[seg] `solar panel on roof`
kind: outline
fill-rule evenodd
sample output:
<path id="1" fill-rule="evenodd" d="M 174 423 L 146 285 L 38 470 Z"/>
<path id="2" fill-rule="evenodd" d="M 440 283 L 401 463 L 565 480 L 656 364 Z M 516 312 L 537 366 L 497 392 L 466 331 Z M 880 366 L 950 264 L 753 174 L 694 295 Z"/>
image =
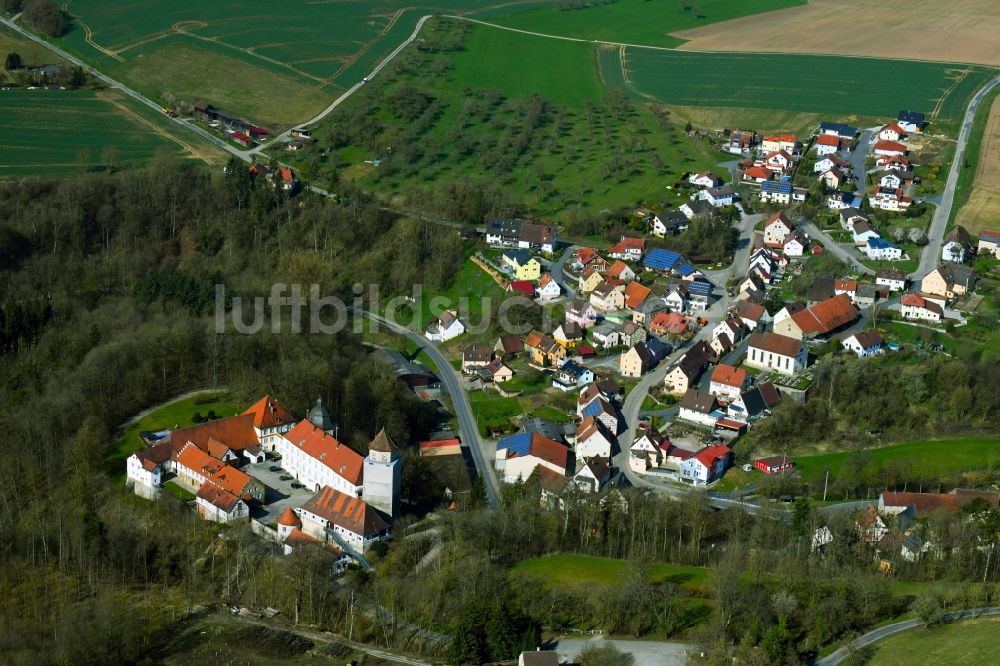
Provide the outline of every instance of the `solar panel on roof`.
<path id="1" fill-rule="evenodd" d="M 669 270 L 682 259 L 679 253 L 659 248 L 655 248 L 649 252 L 643 261 L 644 265 L 655 270 Z"/>
<path id="2" fill-rule="evenodd" d="M 509 452 L 514 452 L 520 455 L 526 455 L 530 448 L 532 434 L 527 432 L 522 432 L 500 440 L 497 445 L 497 450 L 508 449 Z"/>
<path id="3" fill-rule="evenodd" d="M 706 295 L 710 294 L 712 290 L 712 285 L 709 283 L 698 281 L 692 281 L 689 287 L 689 293 L 693 293 L 697 294 Z"/>
<path id="4" fill-rule="evenodd" d="M 696 269 L 692 266 L 690 264 L 684 263 L 677 269 L 680 275 L 685 276 L 689 275 L 695 272 Z"/>

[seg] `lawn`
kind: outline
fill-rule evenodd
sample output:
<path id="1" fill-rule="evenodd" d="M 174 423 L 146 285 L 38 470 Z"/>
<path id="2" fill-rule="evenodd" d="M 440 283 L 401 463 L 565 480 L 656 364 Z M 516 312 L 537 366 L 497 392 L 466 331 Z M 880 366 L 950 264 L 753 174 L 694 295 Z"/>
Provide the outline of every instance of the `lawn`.
<path id="1" fill-rule="evenodd" d="M 742 2 L 727 0 L 700 0 L 696 3 L 675 2 L 671 0 L 619 0 L 611 3 L 593 3 L 577 8 L 568 8 L 562 4 L 554 8 L 535 9 L 492 20 L 493 23 L 530 31 L 575 38 L 665 47 L 674 47 L 684 42 L 670 33 L 730 19 L 805 4 L 804 0 L 749 0 Z"/>
<path id="2" fill-rule="evenodd" d="M 802 456 L 794 456 L 796 467 L 806 481 L 821 482 L 827 468 L 833 480 L 851 456 L 863 456 L 875 464 L 895 463 L 912 465 L 914 469 L 936 478 L 956 473 L 983 469 L 1000 465 L 1000 438 L 978 437 L 965 437 L 952 439 L 916 441 L 857 452 L 843 452 Z"/>
<path id="3" fill-rule="evenodd" d="M 173 481 L 171 481 L 164 484 L 163 487 L 166 492 L 172 496 L 182 501 L 188 501 L 195 499 L 195 495 L 186 489 L 182 487 Z"/>
<path id="4" fill-rule="evenodd" d="M 202 394 L 169 404 L 140 419 L 126 429 L 113 443 L 106 460 L 108 470 L 113 478 L 125 478 L 125 461 L 132 453 L 141 449 L 142 445 L 139 439 L 139 432 L 144 431 L 154 432 L 193 425 L 193 417 L 196 412 L 205 417 L 212 410 L 218 417 L 235 415 L 241 412 L 242 408 L 234 403 L 224 394 Z"/>
<path id="5" fill-rule="evenodd" d="M 571 422 L 574 418 L 567 411 L 558 409 L 549 405 L 543 405 L 533 409 L 530 416 L 546 419 L 556 423 L 563 424 Z"/>
<path id="6" fill-rule="evenodd" d="M 821 113 L 833 116 L 859 116 L 895 117 L 900 108 L 920 109 L 933 116 L 932 120 L 958 120 L 972 94 L 992 76 L 992 70 L 984 67 L 957 68 L 952 65 L 924 62 L 829 56 L 735 53 L 704 53 L 628 48 L 625 54 L 626 79 L 634 90 L 670 104 L 685 106 L 738 107 Z"/>
<path id="7" fill-rule="evenodd" d="M 21 56 L 22 64 L 34 66 L 44 64 L 62 64 L 63 60 L 39 44 L 23 38 L 14 33 L 5 26 L 0 25 L 0 53 L 6 60 L 6 54 L 14 52 Z M 5 79 L 0 75 L 0 83 Z M 0 67 L 4 64 L 0 60 Z M 0 73 L 7 70 L 0 69 Z"/>
<path id="8" fill-rule="evenodd" d="M 927 628 L 916 628 L 877 642 L 873 657 L 865 663 L 875 666 L 906 664 L 913 666 L 945 664 L 952 666 L 976 666 L 992 662 L 996 656 L 997 640 L 1000 635 L 1000 617 L 965 620 L 946 625 Z"/>
<path id="9" fill-rule="evenodd" d="M 481 435 L 487 436 L 491 429 L 507 429 L 511 424 L 511 419 L 523 414 L 523 409 L 518 398 L 514 397 L 507 398 L 501 397 L 493 391 L 474 391 L 469 394 L 469 398 L 473 415 L 479 427 Z"/>
<path id="10" fill-rule="evenodd" d="M 219 154 L 214 148 L 204 148 L 194 135 L 168 125 L 165 119 L 113 92 L 84 90 L 40 90 L 10 89 L 0 91 L 0 116 L 3 120 L 3 131 L 0 135 L 0 176 L 34 174 L 61 174 L 103 168 L 109 158 L 117 168 L 133 162 L 148 162 L 158 150 L 170 151 L 177 155 L 190 157 L 195 151 L 206 159 L 215 160 Z"/>
<path id="11" fill-rule="evenodd" d="M 542 580 L 545 587 L 550 589 L 563 588 L 584 588 L 595 585 L 619 585 L 626 581 L 632 564 L 624 560 L 578 555 L 564 555 L 560 554 L 541 557 L 522 561 L 511 570 L 512 575 L 536 578 Z M 663 563 L 646 564 L 649 583 L 674 582 L 692 590 L 703 590 L 708 587 L 711 571 L 704 567 L 676 565 Z"/>
<path id="12" fill-rule="evenodd" d="M 484 312 L 490 312 L 494 305 L 505 297 L 503 288 L 471 260 L 466 260 L 447 288 L 438 293 L 423 293 L 415 306 L 420 317 L 415 322 L 412 318 L 413 312 L 409 305 L 400 308 L 395 315 L 387 317 L 400 324 L 422 331 L 436 318 L 432 313 L 432 300 L 434 305 L 433 312 L 457 309 L 467 328 L 470 323 L 478 324 Z M 474 315 L 473 321 L 469 320 L 468 314 Z M 459 342 L 465 342 L 460 337 Z"/>

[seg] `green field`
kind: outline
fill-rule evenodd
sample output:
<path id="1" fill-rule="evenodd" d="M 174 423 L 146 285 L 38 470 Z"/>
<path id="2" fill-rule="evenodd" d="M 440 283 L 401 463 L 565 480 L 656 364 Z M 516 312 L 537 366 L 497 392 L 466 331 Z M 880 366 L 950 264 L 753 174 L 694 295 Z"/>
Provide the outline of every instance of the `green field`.
<path id="1" fill-rule="evenodd" d="M 170 495 L 184 502 L 195 499 L 195 495 L 171 480 L 163 485 L 163 489 Z"/>
<path id="2" fill-rule="evenodd" d="M 125 478 L 125 460 L 133 453 L 141 449 L 142 445 L 139 439 L 139 432 L 144 431 L 156 432 L 163 430 L 189 426 L 193 424 L 192 416 L 197 412 L 204 416 L 213 410 L 218 417 L 236 415 L 244 410 L 232 402 L 223 394 L 203 394 L 175 402 L 165 406 L 140 419 L 122 432 L 112 445 L 106 460 L 109 473 L 114 477 Z"/>
<path id="3" fill-rule="evenodd" d="M 213 148 L 204 148 L 193 134 L 188 137 L 173 134 L 176 130 L 168 126 L 164 118 L 112 92 L 97 92 L 86 90 L 40 90 L 11 89 L 0 91 L 0 116 L 3 120 L 3 131 L 0 135 L 0 176 L 78 172 L 104 166 L 107 158 L 112 158 L 117 168 L 132 162 L 147 162 L 159 149 L 190 157 L 195 149 L 207 159 L 214 160 L 219 153 Z M 112 148 L 114 155 L 104 152 Z"/>
<path id="4" fill-rule="evenodd" d="M 577 9 L 569 9 L 562 7 L 537 9 L 491 20 L 491 22 L 519 29 L 547 34 L 584 39 L 665 47 L 674 47 L 686 41 L 669 35 L 670 33 L 741 17 L 805 4 L 805 0 L 746 0 L 740 3 L 729 0 L 700 0 L 695 3 L 676 2 L 672 0 L 619 0 L 609 3 L 596 3 Z"/>
<path id="5" fill-rule="evenodd" d="M 469 395 L 470 405 L 480 431 L 481 435 L 486 436 L 491 428 L 503 429 L 509 427 L 512 419 L 523 414 L 523 409 L 517 397 L 502 397 L 492 391 L 487 392 L 488 391 L 472 391 Z"/>
<path id="6" fill-rule="evenodd" d="M 979 666 L 983 664 L 996 663 L 998 639 L 1000 635 L 1000 618 L 987 618 L 964 620 L 946 625 L 927 628 L 916 628 L 877 642 L 873 657 L 865 663 L 871 666 L 895 666 L 902 663 L 911 666 L 936 666 L 943 663 L 952 666 Z"/>
<path id="7" fill-rule="evenodd" d="M 521 561 L 511 571 L 511 575 L 538 578 L 547 589 L 567 588 L 586 588 L 596 585 L 618 585 L 625 582 L 630 570 L 630 563 L 623 560 L 570 554 L 566 555 L 552 555 Z M 711 572 L 708 568 L 661 563 L 648 564 L 648 582 L 652 584 L 670 582 L 678 583 L 693 590 L 707 589 Z"/>
<path id="8" fill-rule="evenodd" d="M 1000 438 L 974 437 L 916 441 L 859 452 L 843 452 L 806 456 L 795 456 L 795 465 L 806 481 L 821 482 L 826 470 L 830 470 L 832 481 L 850 457 L 862 455 L 875 464 L 902 463 L 912 465 L 913 469 L 934 477 L 975 470 L 980 470 L 1000 465 Z"/>
<path id="9" fill-rule="evenodd" d="M 969 99 L 994 73 L 989 68 L 956 66 L 923 62 L 827 56 L 731 53 L 702 53 L 628 48 L 625 56 L 626 78 L 634 91 L 670 104 L 685 106 L 739 107 L 822 113 L 832 116 L 860 116 L 894 117 L 900 109 L 920 109 L 933 120 L 952 121 L 961 118 Z"/>

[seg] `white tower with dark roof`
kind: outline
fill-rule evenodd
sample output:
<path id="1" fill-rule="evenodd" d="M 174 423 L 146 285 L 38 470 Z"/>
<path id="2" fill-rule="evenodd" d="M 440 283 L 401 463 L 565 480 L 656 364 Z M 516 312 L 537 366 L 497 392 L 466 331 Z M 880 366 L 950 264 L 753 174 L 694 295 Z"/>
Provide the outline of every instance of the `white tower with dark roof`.
<path id="1" fill-rule="evenodd" d="M 362 496 L 365 502 L 392 519 L 398 518 L 400 511 L 401 485 L 401 463 L 398 450 L 383 427 L 369 445 L 369 452 L 364 461 L 363 488 Z"/>

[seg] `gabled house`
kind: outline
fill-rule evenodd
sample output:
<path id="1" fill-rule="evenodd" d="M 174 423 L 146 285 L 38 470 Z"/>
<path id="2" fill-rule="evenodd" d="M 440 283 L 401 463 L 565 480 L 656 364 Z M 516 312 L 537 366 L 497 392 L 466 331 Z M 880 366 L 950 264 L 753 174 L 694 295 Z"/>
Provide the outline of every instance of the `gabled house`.
<path id="1" fill-rule="evenodd" d="M 906 131 L 897 123 L 892 123 L 882 128 L 877 135 L 880 140 L 893 142 L 897 142 L 906 136 Z"/>
<path id="2" fill-rule="evenodd" d="M 850 170 L 850 163 L 834 155 L 826 155 L 814 163 L 813 167 L 814 173 L 823 173 L 835 168 L 837 168 L 846 173 Z"/>
<path id="3" fill-rule="evenodd" d="M 619 420 L 617 411 L 608 400 L 605 395 L 598 393 L 599 394 L 588 402 L 580 410 L 580 402 L 578 398 L 578 407 L 579 415 L 584 418 L 589 417 L 593 417 L 602 423 L 609 432 L 613 434 L 618 434 Z"/>
<path id="4" fill-rule="evenodd" d="M 764 231 L 764 243 L 768 245 L 779 245 L 783 244 L 786 237 L 793 231 L 794 227 L 791 221 L 784 212 L 778 212 L 773 215 L 765 222 Z"/>
<path id="5" fill-rule="evenodd" d="M 808 244 L 806 237 L 798 230 L 793 230 L 792 233 L 788 234 L 782 244 L 782 250 L 785 255 L 789 257 L 798 257 L 803 255 L 804 251 Z"/>
<path id="6" fill-rule="evenodd" d="M 862 250 L 870 259 L 884 261 L 894 261 L 902 258 L 902 249 L 887 240 L 880 238 L 869 238 Z"/>
<path id="7" fill-rule="evenodd" d="M 858 209 L 853 207 L 846 207 L 848 208 L 841 209 L 839 214 L 841 226 L 848 231 L 852 230 L 855 224 L 859 222 L 868 222 L 868 218 L 862 215 Z"/>
<path id="8" fill-rule="evenodd" d="M 715 209 L 712 205 L 705 201 L 700 199 L 692 199 L 678 206 L 678 210 L 691 220 L 697 217 L 710 217 L 716 213 Z"/>
<path id="9" fill-rule="evenodd" d="M 717 208 L 732 205 L 739 196 L 737 192 L 728 184 L 701 191 L 699 194 L 704 201 Z"/>
<path id="10" fill-rule="evenodd" d="M 820 174 L 818 180 L 822 181 L 827 188 L 834 189 L 838 188 L 847 181 L 847 176 L 839 168 L 835 167 L 827 171 Z"/>
<path id="11" fill-rule="evenodd" d="M 522 280 L 534 281 L 539 279 L 541 272 L 541 264 L 531 255 L 529 251 L 522 249 L 512 249 L 504 252 L 502 256 L 504 264 L 515 278 L 515 279 Z"/>
<path id="12" fill-rule="evenodd" d="M 986 256 L 991 255 L 995 258 L 1000 258 L 1000 233 L 984 230 L 980 232 L 978 241 L 977 252 Z"/>
<path id="13" fill-rule="evenodd" d="M 905 157 L 897 155 L 883 155 L 876 158 L 876 168 L 888 171 L 896 170 L 905 171 L 910 171 L 911 165 L 909 159 Z"/>
<path id="14" fill-rule="evenodd" d="M 670 312 L 657 312 L 649 321 L 649 329 L 651 333 L 658 335 L 683 335 L 688 331 L 692 318 L 675 311 Z"/>
<path id="15" fill-rule="evenodd" d="M 620 326 L 619 332 L 620 338 L 620 342 L 623 346 L 630 347 L 638 344 L 647 340 L 647 334 L 644 328 L 634 321 L 625 321 Z"/>
<path id="16" fill-rule="evenodd" d="M 620 241 L 611 247 L 608 251 L 609 256 L 616 259 L 631 261 L 637 261 L 641 259 L 645 245 L 645 239 L 639 238 L 627 237 L 623 236 Z"/>
<path id="17" fill-rule="evenodd" d="M 567 305 L 565 313 L 565 318 L 568 323 L 572 323 L 583 329 L 586 329 L 592 326 L 597 322 L 598 316 L 597 312 L 588 300 L 580 299 L 574 299 Z"/>
<path id="18" fill-rule="evenodd" d="M 714 426 L 721 414 L 716 397 L 710 393 L 703 393 L 690 387 L 685 393 L 680 403 L 678 418 L 708 426 Z"/>
<path id="19" fill-rule="evenodd" d="M 463 350 L 462 367 L 462 372 L 467 374 L 475 372 L 479 368 L 487 367 L 493 359 L 493 349 L 487 345 L 469 345 Z"/>
<path id="20" fill-rule="evenodd" d="M 626 377 L 639 377 L 652 368 L 655 364 L 654 356 L 644 342 L 638 342 L 620 356 L 620 373 Z"/>
<path id="21" fill-rule="evenodd" d="M 708 188 L 718 187 L 724 183 L 723 179 L 708 170 L 707 172 L 702 172 L 689 176 L 688 182 L 699 187 Z"/>
<path id="22" fill-rule="evenodd" d="M 507 286 L 505 293 L 518 294 L 530 299 L 533 299 L 535 295 L 535 288 L 533 283 L 529 280 L 513 280 Z"/>
<path id="23" fill-rule="evenodd" d="M 249 521 L 249 508 L 246 502 L 238 496 L 211 482 L 204 482 L 200 487 L 196 495 L 195 501 L 198 514 L 205 520 L 222 523 L 235 522 L 241 520 Z"/>
<path id="24" fill-rule="evenodd" d="M 664 443 L 669 447 L 669 441 L 662 437 L 659 432 L 652 428 L 647 428 L 634 440 L 629 449 L 629 465 L 634 471 L 642 473 L 654 468 L 661 466 L 663 458 L 662 447 Z"/>
<path id="25" fill-rule="evenodd" d="M 619 259 L 614 262 L 609 268 L 606 273 L 606 277 L 626 283 L 635 280 L 636 274 L 629 266 Z"/>
<path id="26" fill-rule="evenodd" d="M 522 337 L 518 334 L 508 334 L 499 337 L 493 348 L 495 353 L 500 357 L 511 356 L 515 356 L 525 350 Z"/>
<path id="27" fill-rule="evenodd" d="M 266 395 L 243 412 L 243 415 L 252 414 L 252 426 L 257 436 L 260 446 L 264 450 L 273 450 L 281 434 L 291 429 L 296 422 L 295 418 L 275 400 Z"/>
<path id="28" fill-rule="evenodd" d="M 539 250 L 547 254 L 553 253 L 557 242 L 557 235 L 554 227 L 546 225 L 531 223 L 516 219 L 492 219 L 487 222 L 485 235 L 487 243 L 496 246 L 511 246 L 531 250 Z"/>
<path id="29" fill-rule="evenodd" d="M 964 296 L 974 288 L 975 282 L 975 276 L 971 267 L 952 262 L 948 262 L 940 265 L 924 276 L 921 282 L 921 292 L 928 295 L 940 297 L 946 299 L 951 299 Z"/>
<path id="30" fill-rule="evenodd" d="M 502 383 L 513 378 L 513 370 L 504 364 L 500 358 L 495 358 L 490 364 L 480 370 L 480 375 L 483 375 L 490 380 L 496 383 Z"/>
<path id="31" fill-rule="evenodd" d="M 540 277 L 537 287 L 537 296 L 543 300 L 553 300 L 559 298 L 561 294 L 561 287 L 548 272 Z"/>
<path id="32" fill-rule="evenodd" d="M 524 344 L 525 351 L 527 351 L 531 360 L 535 365 L 553 367 L 559 367 L 566 356 L 566 349 L 549 336 L 537 331 L 533 331 L 525 337 Z"/>
<path id="33" fill-rule="evenodd" d="M 610 312 L 622 309 L 625 305 L 624 286 L 619 282 L 605 279 L 600 282 L 590 295 L 590 302 L 596 310 L 603 312 Z"/>
<path id="34" fill-rule="evenodd" d="M 282 468 L 307 488 L 318 489 L 329 486 L 350 496 L 359 496 L 363 487 L 363 469 L 364 457 L 309 421 L 302 421 L 282 436 L 282 441 L 276 450 L 282 457 Z"/>
<path id="35" fill-rule="evenodd" d="M 842 347 L 846 350 L 851 352 L 862 358 L 876 356 L 882 352 L 882 348 L 883 340 L 880 334 L 875 330 L 871 329 L 852 334 L 842 340 Z"/>
<path id="36" fill-rule="evenodd" d="M 586 416 L 577 427 L 574 449 L 577 460 L 582 460 L 586 458 L 595 456 L 604 458 L 606 460 L 612 456 L 612 447 L 615 437 L 608 429 L 603 422 L 592 416 Z"/>
<path id="37" fill-rule="evenodd" d="M 855 221 L 851 229 L 852 237 L 853 242 L 857 245 L 865 245 L 869 239 L 878 238 L 880 237 L 877 231 L 874 230 L 868 221 L 863 220 L 861 221 Z"/>
<path id="38" fill-rule="evenodd" d="M 739 317 L 741 321 L 751 332 L 759 329 L 764 330 L 773 318 L 771 316 L 763 305 L 746 299 L 737 301 L 731 306 L 730 313 Z"/>
<path id="39" fill-rule="evenodd" d="M 789 170 L 793 163 L 793 159 L 790 153 L 784 150 L 773 151 L 765 155 L 762 161 L 764 167 L 769 169 L 778 174 L 783 174 Z"/>
<path id="40" fill-rule="evenodd" d="M 895 141 L 881 140 L 874 144 L 874 154 L 877 156 L 889 156 L 898 157 L 905 156 L 909 149 L 903 144 Z"/>
<path id="41" fill-rule="evenodd" d="M 620 328 L 617 324 L 607 321 L 593 327 L 589 330 L 588 337 L 590 343 L 605 349 L 616 346 L 620 343 Z"/>
<path id="42" fill-rule="evenodd" d="M 594 374 L 591 369 L 574 361 L 566 361 L 558 370 L 555 375 L 552 382 L 552 386 L 560 390 L 565 392 L 577 390 L 593 382 L 594 378 Z"/>
<path id="43" fill-rule="evenodd" d="M 601 491 L 609 481 L 611 477 L 611 469 L 607 461 L 607 457 L 592 456 L 583 458 L 577 465 L 577 470 L 572 481 L 585 493 L 596 493 Z M 581 460 L 579 452 L 577 452 L 577 460 Z"/>
<path id="44" fill-rule="evenodd" d="M 845 294 L 839 294 L 820 302 L 779 321 L 775 321 L 774 332 L 790 337 L 800 339 L 804 336 L 825 336 L 854 321 L 860 314 L 859 310 L 854 306 L 850 297 Z"/>
<path id="45" fill-rule="evenodd" d="M 502 439 L 496 444 L 496 468 L 501 474 L 505 482 L 512 483 L 519 479 L 526 480 L 538 465 L 565 476 L 571 468 L 572 456 L 565 445 L 537 433 L 521 432 Z"/>
<path id="46" fill-rule="evenodd" d="M 935 323 L 939 323 L 943 316 L 943 311 L 940 305 L 915 293 L 906 293 L 900 299 L 900 306 L 901 316 L 905 319 L 930 321 Z"/>
<path id="47" fill-rule="evenodd" d="M 650 221 L 650 232 L 655 236 L 661 238 L 677 235 L 687 229 L 689 221 L 688 217 L 677 209 L 662 216 L 653 214 Z"/>
<path id="48" fill-rule="evenodd" d="M 907 110 L 899 111 L 897 118 L 897 123 L 905 132 L 912 133 L 921 133 L 925 125 L 925 119 L 923 113 Z"/>
<path id="49" fill-rule="evenodd" d="M 905 290 L 907 282 L 907 277 L 906 273 L 898 269 L 885 267 L 879 269 L 876 273 L 876 285 L 883 285 L 888 287 L 892 291 L 901 291 Z"/>
<path id="50" fill-rule="evenodd" d="M 831 134 L 822 134 L 817 137 L 813 145 L 818 155 L 822 156 L 837 153 L 840 148 L 840 140 L 839 136 Z"/>
<path id="51" fill-rule="evenodd" d="M 661 273 L 666 273 L 671 271 L 677 267 L 683 262 L 683 258 L 679 253 L 659 248 L 653 248 L 642 261 L 645 268 Z"/>
<path id="52" fill-rule="evenodd" d="M 737 398 L 749 386 L 750 378 L 746 370 L 725 364 L 719 364 L 713 370 L 709 390 L 712 395 L 729 401 Z"/>
<path id="53" fill-rule="evenodd" d="M 730 401 L 727 407 L 727 417 L 742 422 L 752 422 L 771 414 L 773 410 L 782 400 L 779 392 L 772 382 L 762 382 L 744 391 L 737 397 Z"/>
<path id="54" fill-rule="evenodd" d="M 641 325 L 651 321 L 653 317 L 662 313 L 666 313 L 670 311 L 670 306 L 663 297 L 649 297 L 644 300 L 638 305 L 634 307 L 629 306 L 632 311 L 632 321 L 637 324 Z"/>
<path id="55" fill-rule="evenodd" d="M 834 280 L 834 295 L 846 294 L 847 296 L 852 298 L 856 292 L 858 284 L 857 279 L 850 279 L 842 278 Z"/>
<path id="56" fill-rule="evenodd" d="M 768 181 L 762 183 L 759 194 L 759 198 L 762 202 L 778 204 L 788 204 L 791 202 L 794 189 L 790 181 L 783 180 L 781 181 Z"/>
<path id="57" fill-rule="evenodd" d="M 819 133 L 838 137 L 845 140 L 852 140 L 858 135 L 859 131 L 857 128 L 843 123 L 837 123 L 826 121 L 821 121 L 819 127 Z"/>
<path id="58" fill-rule="evenodd" d="M 560 345 L 568 349 L 572 349 L 578 346 L 583 340 L 583 329 L 576 324 L 571 322 L 566 322 L 558 326 L 552 334 L 552 338 Z"/>
<path id="59" fill-rule="evenodd" d="M 651 289 L 637 282 L 633 281 L 626 285 L 623 294 L 625 299 L 624 306 L 631 310 L 636 310 L 644 303 L 651 293 Z"/>
<path id="60" fill-rule="evenodd" d="M 960 263 L 964 263 L 972 259 L 976 253 L 976 246 L 973 242 L 967 230 L 962 225 L 955 225 L 944 238 L 944 243 L 942 247 L 942 261 Z"/>
<path id="61" fill-rule="evenodd" d="M 795 135 L 783 134 L 778 135 L 766 135 L 762 138 L 760 146 L 762 151 L 766 153 L 777 151 L 785 151 L 791 154 L 795 152 L 797 147 L 797 138 Z"/>
<path id="62" fill-rule="evenodd" d="M 751 166 L 743 171 L 741 178 L 744 183 L 759 185 L 772 180 L 775 178 L 775 173 L 763 166 Z"/>
<path id="63" fill-rule="evenodd" d="M 331 541 L 345 544 L 357 552 L 366 553 L 376 541 L 384 540 L 390 536 L 389 524 L 378 512 L 359 497 L 349 495 L 329 487 L 323 487 L 301 507 L 298 513 L 302 523 L 302 531 L 325 543 Z"/>
<path id="64" fill-rule="evenodd" d="M 771 332 L 762 333 L 756 332 L 751 334 L 745 364 L 750 367 L 767 371 L 773 371 L 783 375 L 790 376 L 797 374 L 806 368 L 808 360 L 808 353 L 805 346 L 800 339 L 790 337 Z"/>
<path id="65" fill-rule="evenodd" d="M 856 208 L 862 204 L 860 197 L 855 193 L 850 193 L 839 190 L 828 192 L 826 198 L 827 207 L 832 210 L 840 210 L 848 208 Z"/>
<path id="66" fill-rule="evenodd" d="M 425 331 L 425 337 L 432 341 L 447 341 L 452 339 L 465 332 L 465 327 L 458 317 L 457 311 L 452 310 L 443 312 Z"/>
<path id="67" fill-rule="evenodd" d="M 723 445 L 713 445 L 700 450 L 681 464 L 680 471 L 680 480 L 697 486 L 709 484 L 722 477 L 730 463 L 731 455 L 730 449 Z"/>
<path id="68" fill-rule="evenodd" d="M 869 196 L 869 203 L 872 207 L 896 212 L 908 210 L 912 203 L 912 197 L 904 194 L 904 190 L 899 187 L 880 187 L 873 189 Z"/>

